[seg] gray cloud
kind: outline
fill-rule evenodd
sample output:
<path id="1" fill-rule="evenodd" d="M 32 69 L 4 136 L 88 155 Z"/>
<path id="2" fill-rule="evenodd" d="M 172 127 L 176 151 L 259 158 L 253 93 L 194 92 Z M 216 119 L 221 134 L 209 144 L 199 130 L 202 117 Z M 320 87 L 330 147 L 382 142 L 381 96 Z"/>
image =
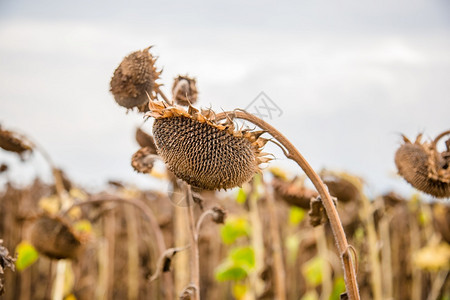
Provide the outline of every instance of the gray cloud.
<path id="1" fill-rule="evenodd" d="M 422 1 L 378 2 L 370 6 L 346 2 L 338 5 L 331 1 L 275 4 L 266 0 L 255 4 L 195 2 L 173 2 L 165 4 L 131 2 L 124 6 L 109 2 L 39 3 L 23 1 L 7 2 L 3 4 L 0 26 L 0 85 L 0 122 L 27 132 L 45 146 L 58 164 L 62 165 L 79 182 L 90 185 L 100 184 L 109 178 L 121 178 L 145 185 L 151 183 L 148 179 L 133 173 L 129 165 L 130 157 L 137 147 L 132 138 L 134 128 L 142 123 L 142 117 L 133 113 L 126 115 L 108 92 L 110 76 L 122 57 L 134 50 L 155 44 L 154 52 L 159 55 L 158 66 L 164 67 L 163 80 L 167 92 L 174 75 L 188 73 L 197 77 L 200 89 L 201 105 L 228 110 L 246 106 L 261 91 L 265 91 L 284 111 L 283 117 L 271 121 L 294 142 L 315 168 L 327 167 L 348 170 L 363 176 L 376 193 L 391 188 L 409 191 L 408 186 L 394 176 L 393 154 L 400 141 L 399 132 L 412 136 L 423 130 L 430 136 L 448 128 L 450 60 L 449 20 L 445 2 Z M 277 152 L 279 164 L 287 166 L 292 172 L 300 172 Z"/>

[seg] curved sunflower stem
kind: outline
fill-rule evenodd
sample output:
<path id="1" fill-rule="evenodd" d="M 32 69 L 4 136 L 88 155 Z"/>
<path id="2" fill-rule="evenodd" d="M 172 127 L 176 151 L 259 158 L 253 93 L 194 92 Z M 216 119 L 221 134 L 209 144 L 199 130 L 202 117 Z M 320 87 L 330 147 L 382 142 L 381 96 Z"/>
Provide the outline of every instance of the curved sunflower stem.
<path id="1" fill-rule="evenodd" d="M 440 134 L 433 140 L 433 144 L 436 145 L 440 139 L 449 134 L 450 134 L 450 130 L 446 130 L 448 131 L 445 131 Z"/>
<path id="2" fill-rule="evenodd" d="M 159 87 L 158 85 L 155 89 L 158 95 L 159 94 L 167 104 L 172 105 L 174 104 L 174 102 L 169 100 L 169 99 L 163 92 Z"/>
<path id="3" fill-rule="evenodd" d="M 221 120 L 230 116 L 248 121 L 264 130 L 286 148 L 287 158 L 294 160 L 302 169 L 311 181 L 317 190 L 321 198 L 329 220 L 343 266 L 344 272 L 344 277 L 347 290 L 347 294 L 350 300 L 356 300 L 360 298 L 354 265 L 351 257 L 350 248 L 341 222 L 338 213 L 327 188 L 318 175 L 300 153 L 284 135 L 272 126 L 263 120 L 243 110 L 238 110 L 231 112 L 223 112 L 216 115 L 216 120 Z"/>

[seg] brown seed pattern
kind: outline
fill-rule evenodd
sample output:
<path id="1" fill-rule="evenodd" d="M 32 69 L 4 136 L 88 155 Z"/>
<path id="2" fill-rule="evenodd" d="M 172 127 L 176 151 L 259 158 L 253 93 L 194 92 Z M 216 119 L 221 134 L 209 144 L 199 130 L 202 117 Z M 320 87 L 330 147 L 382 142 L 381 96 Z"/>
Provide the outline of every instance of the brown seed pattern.
<path id="1" fill-rule="evenodd" d="M 149 100 L 147 94 L 153 99 L 155 96 L 158 85 L 155 81 L 159 78 L 160 72 L 156 71 L 155 63 L 156 59 L 149 53 L 150 47 L 140 51 L 136 51 L 125 57 L 115 71 L 110 83 L 110 90 L 114 96 L 114 98 L 119 105 L 127 108 L 140 107 L 142 109 Z"/>
<path id="2" fill-rule="evenodd" d="M 395 162 L 399 174 L 409 183 L 415 188 L 438 198 L 450 197 L 450 171 L 448 159 L 436 149 L 436 144 L 432 142 L 421 143 L 421 135 L 419 135 L 413 144 L 404 136 L 404 143 L 397 151 L 395 155 Z"/>
<path id="3" fill-rule="evenodd" d="M 259 163 L 268 161 L 260 151 L 266 140 L 259 137 L 263 132 L 235 131 L 232 123 L 226 125 L 216 124 L 211 120 L 206 118 L 203 114 L 191 107 L 189 114 L 180 107 L 166 107 L 161 103 L 150 102 L 151 116 L 156 118 L 153 127 L 154 138 L 160 155 L 170 170 L 178 177 L 195 187 L 207 190 L 226 189 L 242 185 L 253 177 L 254 173 L 259 171 Z"/>

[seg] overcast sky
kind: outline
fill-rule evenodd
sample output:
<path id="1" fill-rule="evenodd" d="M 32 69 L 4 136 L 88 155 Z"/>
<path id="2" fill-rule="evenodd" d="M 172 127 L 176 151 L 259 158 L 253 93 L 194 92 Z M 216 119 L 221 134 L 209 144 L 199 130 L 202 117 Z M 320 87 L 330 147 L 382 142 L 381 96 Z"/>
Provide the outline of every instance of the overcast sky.
<path id="1" fill-rule="evenodd" d="M 154 185 L 155 181 L 134 173 L 130 165 L 130 157 L 138 148 L 133 138 L 135 128 L 142 123 L 142 116 L 136 113 L 125 113 L 125 109 L 117 105 L 109 92 L 109 82 L 113 72 L 125 55 L 153 44 L 152 53 L 158 56 L 157 66 L 164 69 L 161 81 L 167 94 L 175 76 L 187 73 L 197 78 L 200 95 L 199 105 L 211 107 L 218 111 L 247 107 L 262 90 L 284 112 L 268 121 L 286 135 L 317 170 L 324 168 L 348 171 L 364 177 L 373 196 L 394 189 L 403 193 L 410 193 L 409 186 L 395 175 L 394 154 L 401 141 L 400 132 L 413 139 L 420 131 L 430 138 L 449 128 L 450 96 L 450 4 L 447 0 L 371 1 L 220 1 L 39 1 L 1 0 L 0 5 L 0 122 L 4 127 L 20 130 L 37 140 L 76 182 L 91 188 L 100 186 L 109 179 L 120 179 L 146 186 Z M 31 165 L 19 164 L 14 156 L 0 152 L 0 162 L 13 163 L 10 177 L 20 182 L 36 173 L 48 176 L 48 170 L 40 157 L 33 158 Z M 302 172 L 272 147 L 278 159 L 272 165 L 281 165 L 294 174 Z M 151 122 L 144 129 L 151 131 Z"/>

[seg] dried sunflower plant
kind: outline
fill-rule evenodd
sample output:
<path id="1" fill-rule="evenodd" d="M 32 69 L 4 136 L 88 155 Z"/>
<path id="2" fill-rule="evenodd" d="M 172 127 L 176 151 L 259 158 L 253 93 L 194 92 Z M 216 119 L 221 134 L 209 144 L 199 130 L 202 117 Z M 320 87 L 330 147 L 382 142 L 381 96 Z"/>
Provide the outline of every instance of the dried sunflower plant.
<path id="1" fill-rule="evenodd" d="M 212 109 L 197 109 L 191 105 L 197 101 L 197 91 L 195 79 L 185 76 L 176 77 L 172 89 L 172 101 L 163 94 L 157 81 L 161 72 L 155 66 L 155 60 L 149 51 L 151 47 L 134 52 L 124 58 L 112 77 L 110 90 L 118 104 L 128 109 L 136 108 L 147 117 L 153 118 L 153 141 L 140 144 L 144 147 L 133 155 L 132 164 L 137 171 L 148 174 L 151 170 L 155 159 L 160 158 L 174 175 L 186 183 L 187 204 L 192 204 L 193 200 L 191 187 L 196 190 L 217 190 L 234 188 L 247 182 L 257 173 L 261 171 L 260 164 L 270 162 L 270 154 L 263 152 L 263 148 L 268 141 L 272 141 L 281 148 L 287 158 L 294 160 L 303 170 L 317 190 L 318 198 L 329 220 L 343 266 L 348 299 L 360 299 L 351 248 L 348 243 L 336 208 L 327 188 L 315 171 L 286 137 L 265 121 L 241 109 L 216 114 Z M 188 205 L 189 225 L 191 232 L 191 284 L 183 291 L 181 298 L 199 299 L 198 248 L 197 243 L 200 226 L 205 216 L 209 214 L 215 219 L 223 220 L 223 212 L 218 209 L 204 213 L 194 225 L 192 205 Z M 248 129 L 237 129 L 234 124 L 236 119 L 248 121 L 261 129 L 257 131 Z M 271 139 L 263 137 L 264 133 L 270 135 Z"/>
<path id="2" fill-rule="evenodd" d="M 434 140 L 422 142 L 422 134 L 419 134 L 413 143 L 403 135 L 403 143 L 397 151 L 395 155 L 395 163 L 397 167 L 399 175 L 401 176 L 416 189 L 433 196 L 437 198 L 446 198 L 450 197 L 450 138 L 445 141 L 445 145 L 446 149 L 442 152 L 438 150 L 438 142 L 444 137 L 450 134 L 450 129 L 438 135 Z"/>

